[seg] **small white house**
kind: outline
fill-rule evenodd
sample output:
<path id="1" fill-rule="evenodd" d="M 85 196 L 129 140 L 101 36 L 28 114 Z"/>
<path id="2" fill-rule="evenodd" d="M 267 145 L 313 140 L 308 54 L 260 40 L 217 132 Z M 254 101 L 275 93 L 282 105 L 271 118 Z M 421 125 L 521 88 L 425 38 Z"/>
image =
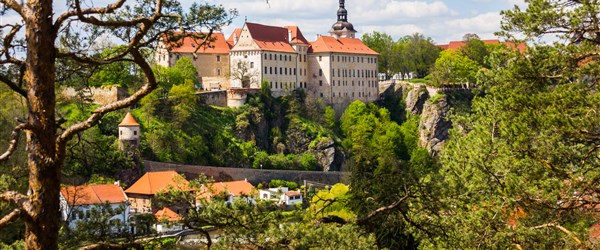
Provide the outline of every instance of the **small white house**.
<path id="1" fill-rule="evenodd" d="M 287 191 L 289 192 L 285 192 L 284 197 L 285 204 L 289 206 L 292 205 L 294 205 L 298 203 L 302 203 L 302 193 L 299 191 Z"/>
<path id="2" fill-rule="evenodd" d="M 112 223 L 119 221 L 122 226 L 129 222 L 129 206 L 127 201 L 127 197 L 123 190 L 120 186 L 113 184 L 106 184 L 104 185 L 65 186 L 61 188 L 60 197 L 60 207 L 62 220 L 67 221 L 70 228 L 75 228 L 78 221 L 84 221 L 96 215 L 94 213 L 109 213 L 113 216 L 108 221 Z"/>
<path id="3" fill-rule="evenodd" d="M 171 232 L 176 231 L 180 231 L 183 229 L 182 218 L 179 214 L 166 207 L 154 213 L 157 220 L 157 222 L 154 226 L 155 230 L 159 233 Z"/>
<path id="4" fill-rule="evenodd" d="M 271 188 L 263 190 L 259 190 L 259 195 L 260 199 L 264 200 L 268 200 L 276 202 L 279 204 L 291 205 L 295 205 L 297 203 L 302 203 L 302 193 L 299 191 L 291 191 L 286 187 L 280 187 L 276 188 Z"/>

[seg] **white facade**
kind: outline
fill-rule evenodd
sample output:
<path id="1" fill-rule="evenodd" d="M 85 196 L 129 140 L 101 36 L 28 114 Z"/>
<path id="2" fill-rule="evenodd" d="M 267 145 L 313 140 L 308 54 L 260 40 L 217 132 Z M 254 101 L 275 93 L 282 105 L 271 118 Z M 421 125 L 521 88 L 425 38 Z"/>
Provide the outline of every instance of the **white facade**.
<path id="1" fill-rule="evenodd" d="M 139 141 L 140 137 L 140 127 L 138 126 L 119 126 L 119 140 L 124 141 Z"/>
<path id="2" fill-rule="evenodd" d="M 299 191 L 288 191 L 288 187 L 279 187 L 277 188 L 271 188 L 263 190 L 259 190 L 259 198 L 262 200 L 272 201 L 277 203 L 286 205 L 290 206 L 294 205 L 298 203 L 302 203 L 302 193 Z"/>
<path id="3" fill-rule="evenodd" d="M 60 203 L 61 219 L 68 222 L 68 226 L 73 229 L 76 228 L 78 221 L 85 221 L 89 219 L 93 216 L 93 211 L 100 212 L 105 211 L 105 204 L 96 204 L 76 205 L 72 206 L 68 204 L 64 197 L 61 194 L 60 199 Z M 120 203 L 115 203 L 109 204 L 110 209 L 115 213 L 109 220 L 110 221 L 116 220 L 120 221 L 119 225 L 126 225 L 129 221 L 129 206 L 125 201 Z M 118 228 L 113 228 L 112 231 L 118 231 Z"/>

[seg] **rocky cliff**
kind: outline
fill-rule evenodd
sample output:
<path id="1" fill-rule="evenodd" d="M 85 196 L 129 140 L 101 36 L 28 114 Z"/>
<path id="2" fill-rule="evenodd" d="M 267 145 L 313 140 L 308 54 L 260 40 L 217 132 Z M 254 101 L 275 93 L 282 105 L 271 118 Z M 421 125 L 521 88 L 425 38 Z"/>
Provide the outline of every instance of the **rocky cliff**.
<path id="1" fill-rule="evenodd" d="M 393 96 L 401 98 L 404 103 L 406 113 L 417 115 L 421 117 L 418 131 L 419 135 L 419 145 L 427 149 L 433 155 L 437 155 L 443 148 L 445 142 L 448 138 L 452 123 L 449 116 L 451 110 L 459 112 L 468 112 L 473 95 L 469 90 L 461 89 L 437 89 L 418 84 L 414 84 L 406 82 L 394 82 L 389 84 L 383 83 L 385 89 L 382 96 Z"/>

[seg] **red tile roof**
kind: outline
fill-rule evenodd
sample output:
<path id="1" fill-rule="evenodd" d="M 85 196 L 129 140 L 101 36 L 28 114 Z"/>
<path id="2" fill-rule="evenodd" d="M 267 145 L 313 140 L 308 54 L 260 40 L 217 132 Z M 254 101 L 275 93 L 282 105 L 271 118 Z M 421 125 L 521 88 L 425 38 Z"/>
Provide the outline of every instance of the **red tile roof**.
<path id="1" fill-rule="evenodd" d="M 164 209 L 158 210 L 155 214 L 155 218 L 159 221 L 165 219 L 172 222 L 175 221 L 179 221 L 183 218 L 181 216 L 170 209 L 166 207 L 162 208 Z"/>
<path id="2" fill-rule="evenodd" d="M 239 39 L 241 35 L 242 29 L 240 28 L 236 28 L 232 33 L 227 40 L 227 42 L 231 49 L 235 44 L 235 40 L 236 38 Z"/>
<path id="3" fill-rule="evenodd" d="M 184 190 L 189 190 L 189 182 L 175 171 L 163 171 L 161 172 L 148 172 L 145 174 L 126 190 L 125 189 L 125 193 L 132 194 L 141 194 L 154 195 L 161 191 L 167 190 L 170 186 L 174 188 L 178 188 Z"/>
<path id="4" fill-rule="evenodd" d="M 104 185 L 96 185 L 74 186 L 67 186 L 61 188 L 61 194 L 63 198 L 67 201 L 69 205 L 85 205 L 107 203 L 117 203 L 126 202 L 127 198 L 121 187 L 117 185 L 111 184 L 106 184 Z"/>
<path id="5" fill-rule="evenodd" d="M 500 40 L 496 39 L 492 39 L 490 40 L 480 40 L 486 44 L 499 44 L 501 43 L 508 46 L 509 47 L 514 49 L 518 49 L 520 51 L 525 51 L 527 47 L 525 43 L 521 43 L 517 44 L 513 42 L 500 42 Z M 435 45 L 443 50 L 448 49 L 459 49 L 467 45 L 467 41 L 452 41 L 447 44 L 439 45 Z"/>
<path id="6" fill-rule="evenodd" d="M 128 112 L 122 121 L 118 126 L 140 126 L 135 119 L 131 114 L 132 113 Z"/>
<path id="7" fill-rule="evenodd" d="M 299 28 L 296 26 L 285 26 L 285 28 L 292 32 L 292 38 L 291 43 L 294 44 L 304 44 L 309 45 L 309 43 L 303 35 Z"/>
<path id="8" fill-rule="evenodd" d="M 352 38 L 341 38 L 337 39 L 333 37 L 329 36 L 320 36 L 317 40 L 311 43 L 312 46 L 309 52 L 314 53 L 327 52 L 346 53 L 355 54 L 378 55 L 378 53 L 371 49 L 363 43 L 360 39 Z"/>
<path id="9" fill-rule="evenodd" d="M 290 196 L 300 196 L 302 193 L 298 191 L 287 191 L 289 192 L 285 192 L 285 195 L 289 197 Z"/>
<path id="10" fill-rule="evenodd" d="M 260 24 L 252 23 L 246 23 L 245 25 L 250 33 L 252 38 L 261 50 L 269 51 L 286 52 L 295 52 L 294 48 L 290 44 L 288 40 L 288 29 L 283 27 L 269 26 Z"/>
<path id="11" fill-rule="evenodd" d="M 220 182 L 216 182 L 208 185 L 212 194 L 219 194 L 223 192 L 226 192 L 233 195 L 233 196 L 246 195 L 254 194 L 255 192 L 253 185 L 246 181 L 242 180 L 243 181 Z"/>
<path id="12" fill-rule="evenodd" d="M 196 38 L 191 36 L 187 36 L 183 38 L 181 46 L 173 46 L 170 50 L 171 52 L 184 53 L 195 53 L 193 52 L 204 54 L 228 54 L 230 51 L 230 46 L 222 33 L 217 32 L 212 34 L 208 41 L 208 43 L 203 45 L 198 48 L 198 44 L 202 44 L 203 40 L 202 38 Z"/>

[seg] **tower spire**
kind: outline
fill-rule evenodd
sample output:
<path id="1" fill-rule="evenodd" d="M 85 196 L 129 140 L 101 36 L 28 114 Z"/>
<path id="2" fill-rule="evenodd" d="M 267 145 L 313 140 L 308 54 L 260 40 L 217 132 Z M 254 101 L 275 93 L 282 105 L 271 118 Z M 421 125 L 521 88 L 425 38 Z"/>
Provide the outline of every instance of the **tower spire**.
<path id="1" fill-rule="evenodd" d="M 346 8 L 345 10 L 345 0 L 339 0 L 339 8 L 337 12 L 337 22 L 333 24 L 333 25 L 329 33 L 337 38 L 343 37 L 354 38 L 356 31 L 354 29 L 352 24 L 348 22 L 347 14 L 348 15 Z"/>

